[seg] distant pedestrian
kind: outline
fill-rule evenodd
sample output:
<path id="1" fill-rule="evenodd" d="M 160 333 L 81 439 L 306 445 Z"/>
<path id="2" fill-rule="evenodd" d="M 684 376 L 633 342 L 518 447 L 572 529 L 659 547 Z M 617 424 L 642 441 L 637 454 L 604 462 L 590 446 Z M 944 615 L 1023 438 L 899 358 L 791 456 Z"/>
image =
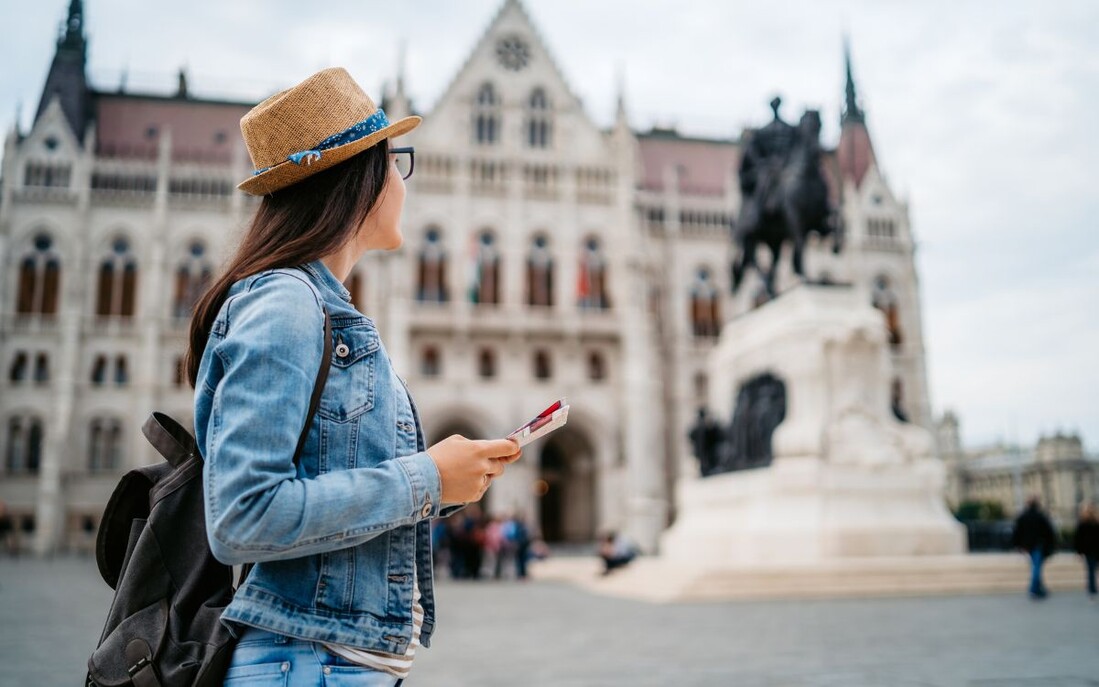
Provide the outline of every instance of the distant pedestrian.
<path id="1" fill-rule="evenodd" d="M 8 554 L 14 557 L 18 555 L 18 542 L 13 520 L 8 510 L 6 503 L 0 500 L 0 543 Z"/>
<path id="2" fill-rule="evenodd" d="M 1040 500 L 1035 495 L 1028 500 L 1026 509 L 1016 520 L 1012 537 L 1012 546 L 1027 553 L 1031 561 L 1031 579 L 1029 589 L 1030 597 L 1036 600 L 1043 599 L 1049 594 L 1042 579 L 1042 567 L 1047 559 L 1056 551 L 1056 536 L 1053 526 L 1048 517 L 1041 509 Z"/>
<path id="3" fill-rule="evenodd" d="M 503 524 L 501 518 L 496 516 L 491 516 L 484 528 L 483 546 L 484 574 L 490 575 L 494 579 L 499 580 L 502 576 L 502 552 L 504 539 L 503 532 Z"/>
<path id="4" fill-rule="evenodd" d="M 1074 536 L 1074 549 L 1084 560 L 1086 568 L 1087 593 L 1093 602 L 1097 600 L 1097 587 L 1096 578 L 1097 562 L 1099 562 L 1099 521 L 1097 517 L 1095 505 L 1091 503 L 1085 503 L 1080 510 L 1080 515 Z"/>
<path id="5" fill-rule="evenodd" d="M 636 547 L 623 535 L 613 532 L 609 532 L 602 537 L 599 548 L 599 554 L 604 564 L 602 575 L 608 575 L 614 570 L 628 565 L 637 555 Z"/>
<path id="6" fill-rule="evenodd" d="M 528 579 L 527 566 L 530 558 L 532 541 L 529 530 L 526 524 L 524 515 L 520 513 L 512 516 L 504 525 L 503 533 L 510 549 L 514 551 L 516 577 L 519 581 Z"/>

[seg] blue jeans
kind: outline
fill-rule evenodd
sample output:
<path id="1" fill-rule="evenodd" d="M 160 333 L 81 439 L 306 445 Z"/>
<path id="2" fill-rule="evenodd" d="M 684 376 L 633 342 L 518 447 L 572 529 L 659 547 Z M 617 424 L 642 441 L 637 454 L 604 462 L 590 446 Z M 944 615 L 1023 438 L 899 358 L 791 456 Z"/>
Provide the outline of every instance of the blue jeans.
<path id="1" fill-rule="evenodd" d="M 1084 555 L 1087 573 L 1087 590 L 1090 595 L 1095 596 L 1097 592 L 1096 576 L 1097 570 L 1097 564 L 1099 564 L 1099 558 L 1094 555 Z"/>
<path id="2" fill-rule="evenodd" d="M 1029 552 L 1032 566 L 1031 580 L 1029 590 L 1030 595 L 1036 597 L 1043 597 L 1047 595 L 1047 591 L 1042 580 L 1042 568 L 1045 558 L 1043 551 L 1038 547 Z"/>
<path id="3" fill-rule="evenodd" d="M 226 687 L 361 687 L 398 687 L 403 681 L 387 673 L 355 664 L 331 653 L 319 644 L 249 627 L 244 632 L 234 650 L 224 683 Z"/>

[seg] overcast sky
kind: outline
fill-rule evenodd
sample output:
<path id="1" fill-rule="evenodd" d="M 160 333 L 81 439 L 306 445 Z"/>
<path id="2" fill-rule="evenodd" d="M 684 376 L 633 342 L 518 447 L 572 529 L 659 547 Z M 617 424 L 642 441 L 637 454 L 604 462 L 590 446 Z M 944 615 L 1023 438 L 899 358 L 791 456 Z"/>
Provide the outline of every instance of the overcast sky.
<path id="1" fill-rule="evenodd" d="M 1099 2 L 841 2 L 732 2 L 725 0 L 525 0 L 526 7 L 572 87 L 596 122 L 607 125 L 613 116 L 616 74 L 623 72 L 628 108 L 635 129 L 674 123 L 683 134 L 727 136 L 767 121 L 770 96 L 782 93 L 788 120 L 809 105 L 823 110 L 825 143 L 835 145 L 843 84 L 842 34 L 850 33 L 857 85 L 878 158 L 895 192 L 909 199 L 918 248 L 931 400 L 936 416 L 947 407 L 959 412 L 966 445 L 1015 440 L 1027 444 L 1058 429 L 1080 432 L 1092 452 L 1099 446 L 1099 191 L 1095 173 L 1099 154 Z M 417 109 L 429 112 L 504 0 L 431 0 L 318 2 L 247 0 L 152 3 L 145 0 L 86 0 L 85 15 L 90 40 L 89 73 L 97 88 L 115 88 L 125 68 L 130 89 L 172 91 L 179 67 L 186 65 L 193 94 L 257 101 L 329 65 L 344 65 L 372 95 L 396 72 L 400 42 L 407 42 L 407 86 Z M 0 25 L 7 27 L 0 49 L 0 123 L 9 129 L 20 101 L 24 129 L 33 116 L 69 0 L 0 1 Z"/>

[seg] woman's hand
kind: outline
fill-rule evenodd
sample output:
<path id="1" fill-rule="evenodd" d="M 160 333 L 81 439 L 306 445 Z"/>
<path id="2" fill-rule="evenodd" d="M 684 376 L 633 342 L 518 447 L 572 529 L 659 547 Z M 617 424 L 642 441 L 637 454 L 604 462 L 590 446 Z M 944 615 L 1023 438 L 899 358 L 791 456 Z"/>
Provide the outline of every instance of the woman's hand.
<path id="1" fill-rule="evenodd" d="M 506 465 L 515 461 L 521 456 L 521 449 L 515 441 L 509 439 L 487 440 L 472 440 L 458 434 L 454 434 L 428 448 L 427 452 L 436 464 L 441 480 L 443 503 L 468 503 L 480 500 L 494 479 L 503 473 Z"/>

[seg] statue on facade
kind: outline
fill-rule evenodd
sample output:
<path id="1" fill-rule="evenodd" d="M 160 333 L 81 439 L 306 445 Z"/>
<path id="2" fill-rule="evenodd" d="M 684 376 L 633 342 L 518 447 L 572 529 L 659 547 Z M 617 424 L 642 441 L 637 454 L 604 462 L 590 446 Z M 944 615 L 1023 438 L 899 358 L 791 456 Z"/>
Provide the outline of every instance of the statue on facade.
<path id="1" fill-rule="evenodd" d="M 731 422 L 727 427 L 709 418 L 704 408 L 699 410 L 698 419 L 688 433 L 695 453 L 699 461 L 703 477 L 730 472 L 769 466 L 773 459 L 771 440 L 773 433 L 786 417 L 786 394 L 784 382 L 773 374 L 763 373 L 748 380 L 738 388 Z"/>
<path id="2" fill-rule="evenodd" d="M 725 431 L 718 422 L 709 417 L 706 407 L 701 407 L 698 411 L 698 415 L 696 423 L 689 431 L 688 435 L 696 457 L 700 463 L 701 473 L 703 477 L 718 473 L 719 459 L 721 445 L 725 440 Z"/>
<path id="3" fill-rule="evenodd" d="M 748 267 L 754 267 L 761 272 L 766 292 L 773 299 L 776 295 L 774 282 L 782 246 L 788 241 L 793 244 L 792 265 L 795 273 L 804 279 L 803 254 L 808 233 L 815 232 L 821 236 L 833 236 L 835 253 L 842 247 L 842 225 L 840 216 L 829 200 L 828 188 L 821 167 L 820 131 L 821 125 L 819 112 L 807 109 L 796 127 L 782 120 L 778 112 L 782 100 L 777 97 L 770 102 L 774 119 L 763 128 L 746 133 L 738 175 L 742 199 L 740 213 L 731 229 L 731 237 L 738 249 L 738 256 L 732 266 L 732 292 L 736 292 Z M 761 270 L 756 262 L 755 250 L 760 244 L 769 247 L 772 257 L 769 269 Z"/>
<path id="4" fill-rule="evenodd" d="M 729 448 L 726 464 L 728 471 L 770 466 L 773 457 L 771 442 L 772 434 L 785 417 L 786 409 L 785 383 L 771 373 L 764 373 L 748 380 L 738 389 L 729 435 Z"/>

